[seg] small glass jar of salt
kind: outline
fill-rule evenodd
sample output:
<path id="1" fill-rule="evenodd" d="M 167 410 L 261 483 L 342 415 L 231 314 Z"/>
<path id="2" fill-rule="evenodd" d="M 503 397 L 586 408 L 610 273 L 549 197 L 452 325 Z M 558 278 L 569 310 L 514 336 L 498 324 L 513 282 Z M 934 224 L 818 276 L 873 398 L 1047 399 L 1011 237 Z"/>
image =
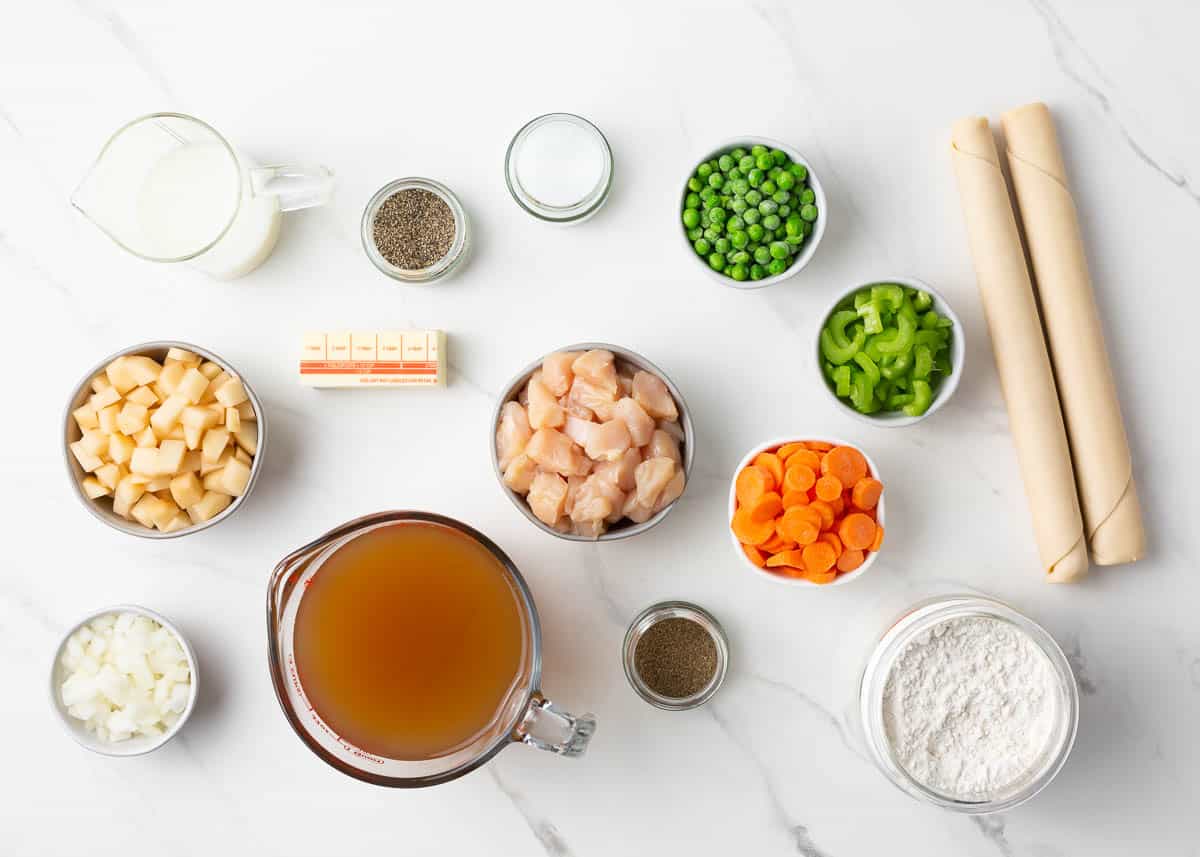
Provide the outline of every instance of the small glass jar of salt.
<path id="1" fill-rule="evenodd" d="M 515 201 L 535 218 L 555 223 L 568 224 L 582 222 L 595 214 L 608 197 L 613 175 L 613 156 L 607 140 L 597 127 L 582 117 L 567 113 L 552 113 L 537 117 L 523 126 L 514 137 L 507 150 L 505 161 L 506 183 Z"/>

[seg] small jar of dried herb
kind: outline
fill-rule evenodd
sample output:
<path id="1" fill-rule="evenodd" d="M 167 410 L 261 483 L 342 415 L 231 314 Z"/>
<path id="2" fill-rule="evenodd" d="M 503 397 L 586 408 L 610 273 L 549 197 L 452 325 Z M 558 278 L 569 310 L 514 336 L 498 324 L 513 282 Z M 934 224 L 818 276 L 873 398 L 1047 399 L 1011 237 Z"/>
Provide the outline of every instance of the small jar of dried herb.
<path id="1" fill-rule="evenodd" d="M 649 703 L 665 710 L 687 710 L 704 704 L 717 692 L 725 676 L 728 660 L 728 644 L 721 626 L 711 614 L 696 605 L 679 601 L 671 601 L 653 605 L 640 613 L 629 626 L 623 645 L 624 671 L 635 692 Z"/>
<path id="2" fill-rule="evenodd" d="M 461 203 L 448 187 L 431 179 L 409 177 L 390 182 L 374 194 L 364 212 L 361 225 L 362 242 L 368 257 L 379 270 L 395 279 L 411 283 L 429 283 L 445 277 L 457 267 L 465 257 L 469 244 L 467 217 Z"/>

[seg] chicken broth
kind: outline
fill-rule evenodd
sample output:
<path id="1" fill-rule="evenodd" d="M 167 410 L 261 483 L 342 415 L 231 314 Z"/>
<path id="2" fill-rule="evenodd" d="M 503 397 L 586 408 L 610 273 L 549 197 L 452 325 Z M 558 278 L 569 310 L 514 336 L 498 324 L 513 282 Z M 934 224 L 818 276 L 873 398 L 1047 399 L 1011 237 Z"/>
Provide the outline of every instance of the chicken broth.
<path id="1" fill-rule="evenodd" d="M 434 523 L 408 522 L 378 527 L 352 539 L 329 556 L 308 583 L 297 612 L 294 640 L 297 669 L 305 695 L 325 723 L 346 741 L 374 755 L 398 760 L 421 760 L 441 757 L 469 745 L 498 720 L 527 662 L 531 634 L 523 598 L 504 566 L 485 546 L 455 529 Z"/>

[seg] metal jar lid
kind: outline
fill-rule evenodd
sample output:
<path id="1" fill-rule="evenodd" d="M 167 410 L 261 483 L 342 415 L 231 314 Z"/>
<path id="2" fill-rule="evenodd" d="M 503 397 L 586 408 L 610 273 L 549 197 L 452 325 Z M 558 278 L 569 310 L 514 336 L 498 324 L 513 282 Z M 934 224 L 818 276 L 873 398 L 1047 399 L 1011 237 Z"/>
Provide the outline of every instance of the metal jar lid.
<path id="1" fill-rule="evenodd" d="M 709 613 L 699 606 L 681 601 L 667 601 L 652 605 L 637 615 L 631 623 L 624 638 L 622 653 L 625 674 L 633 690 L 648 703 L 664 710 L 679 711 L 697 708 L 713 697 L 721 686 L 726 674 L 729 656 L 728 640 L 719 622 Z M 674 618 L 686 619 L 696 623 L 708 633 L 715 644 L 717 664 L 713 676 L 705 687 L 691 696 L 679 698 L 663 696 L 650 688 L 636 670 L 635 657 L 638 644 L 646 631 L 661 621 Z"/>

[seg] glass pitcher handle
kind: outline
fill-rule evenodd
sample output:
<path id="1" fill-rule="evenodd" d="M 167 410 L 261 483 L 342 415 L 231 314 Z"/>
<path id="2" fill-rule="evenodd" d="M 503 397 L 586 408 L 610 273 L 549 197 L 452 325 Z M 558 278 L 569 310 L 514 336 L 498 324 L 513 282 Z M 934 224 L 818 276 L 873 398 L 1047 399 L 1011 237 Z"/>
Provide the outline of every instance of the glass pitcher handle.
<path id="1" fill-rule="evenodd" d="M 252 168 L 250 172 L 251 186 L 255 195 L 272 195 L 278 198 L 281 212 L 291 211 L 323 205 L 330 200 L 334 183 L 334 172 L 328 168 L 318 165 L 309 166 L 293 165 L 272 165 Z"/>
<path id="2" fill-rule="evenodd" d="M 568 757 L 577 757 L 583 754 L 595 731 L 596 725 L 595 717 L 590 714 L 575 716 L 561 710 L 539 693 L 535 693 L 532 697 L 520 724 L 514 730 L 514 739 L 531 746 Z"/>

